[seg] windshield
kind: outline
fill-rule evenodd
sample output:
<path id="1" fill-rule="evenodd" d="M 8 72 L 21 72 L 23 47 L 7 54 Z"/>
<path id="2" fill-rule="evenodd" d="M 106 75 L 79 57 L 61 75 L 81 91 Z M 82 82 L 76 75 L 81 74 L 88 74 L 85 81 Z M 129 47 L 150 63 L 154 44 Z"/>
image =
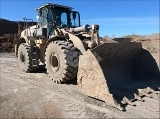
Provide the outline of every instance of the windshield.
<path id="1" fill-rule="evenodd" d="M 78 12 L 76 12 L 76 16 L 78 16 L 74 19 L 73 20 L 72 13 L 73 13 L 71 10 L 71 12 L 65 9 L 61 9 L 56 8 L 52 9 L 49 9 L 48 12 L 48 22 L 50 23 L 54 22 L 56 23 L 56 27 L 60 28 L 64 28 L 69 27 L 67 28 L 73 27 L 71 28 L 75 27 L 79 27 L 80 25 L 80 20 Z"/>
<path id="2" fill-rule="evenodd" d="M 68 25 L 68 21 L 67 17 L 68 13 L 66 10 L 55 9 L 51 9 L 47 12 L 49 12 L 48 17 L 48 22 L 53 22 L 53 20 L 56 24 L 56 27 L 67 27 Z"/>

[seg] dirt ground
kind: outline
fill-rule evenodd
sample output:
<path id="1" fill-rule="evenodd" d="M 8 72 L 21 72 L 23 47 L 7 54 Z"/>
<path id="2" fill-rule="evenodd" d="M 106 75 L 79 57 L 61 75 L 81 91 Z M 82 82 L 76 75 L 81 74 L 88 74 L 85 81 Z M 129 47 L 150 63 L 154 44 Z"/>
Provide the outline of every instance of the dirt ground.
<path id="1" fill-rule="evenodd" d="M 126 111 L 120 111 L 114 108 L 105 105 L 105 103 L 99 100 L 94 99 L 87 96 L 82 93 L 79 89 L 77 85 L 73 83 L 63 84 L 55 84 L 51 81 L 49 79 L 43 67 L 38 70 L 37 72 L 33 73 L 25 73 L 20 70 L 18 64 L 17 59 L 14 55 L 14 53 L 0 53 L 0 71 L 1 69 L 0 76 L 0 117 L 3 118 L 160 118 L 159 108 L 160 92 L 156 91 L 155 93 L 151 93 L 152 98 L 148 97 L 143 97 L 144 102 L 138 101 L 135 102 L 136 106 L 127 105 Z M 152 41 L 148 40 L 142 40 L 142 45 L 151 53 L 158 65 L 159 65 L 159 40 Z"/>

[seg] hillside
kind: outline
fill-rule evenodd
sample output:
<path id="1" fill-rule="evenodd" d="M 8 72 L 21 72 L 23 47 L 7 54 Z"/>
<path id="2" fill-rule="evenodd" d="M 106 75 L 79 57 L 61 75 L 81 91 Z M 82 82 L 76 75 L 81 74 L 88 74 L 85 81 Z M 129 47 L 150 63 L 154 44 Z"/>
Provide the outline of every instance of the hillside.
<path id="1" fill-rule="evenodd" d="M 13 52 L 14 50 L 14 45 L 17 41 L 17 40 L 20 36 L 21 31 L 22 31 L 24 26 L 24 22 L 22 21 L 12 21 L 0 18 L 0 27 L 1 25 L 0 30 L 0 53 L 3 52 Z M 27 23 L 30 25 L 34 24 L 33 25 L 37 23 L 35 22 L 31 22 Z"/>
<path id="2" fill-rule="evenodd" d="M 0 52 L 13 52 L 14 50 L 14 45 L 17 41 L 17 40 L 20 36 L 21 31 L 22 31 L 24 26 L 24 22 L 22 21 L 12 21 L 0 18 L 0 27 L 1 25 L 0 30 Z M 160 39 L 160 34 L 158 33 L 152 33 L 154 34 L 144 35 L 146 36 L 132 34 L 130 35 L 124 36 L 124 38 L 133 38 L 136 43 L 136 41 L 147 40 L 156 40 Z M 110 40 L 111 38 L 102 38 L 101 36 L 101 40 L 105 42 L 107 42 L 108 39 Z M 33 22 L 33 24 L 34 25 L 37 23 L 35 22 Z M 32 23 L 30 22 L 29 23 L 30 26 Z"/>

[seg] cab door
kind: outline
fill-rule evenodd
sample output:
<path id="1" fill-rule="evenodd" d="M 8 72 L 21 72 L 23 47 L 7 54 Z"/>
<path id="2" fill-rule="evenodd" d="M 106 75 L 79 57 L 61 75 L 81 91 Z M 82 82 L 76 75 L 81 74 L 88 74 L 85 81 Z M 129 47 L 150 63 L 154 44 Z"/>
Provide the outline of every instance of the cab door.
<path id="1" fill-rule="evenodd" d="M 79 12 L 75 11 L 71 11 L 70 14 L 70 26 L 74 28 L 76 27 L 80 27 L 81 26 L 80 21 L 80 16 Z"/>
<path id="2" fill-rule="evenodd" d="M 39 10 L 39 19 L 38 20 L 40 29 L 42 32 L 42 37 L 47 38 L 48 34 L 47 33 L 47 14 L 48 10 L 45 8 L 43 8 Z"/>

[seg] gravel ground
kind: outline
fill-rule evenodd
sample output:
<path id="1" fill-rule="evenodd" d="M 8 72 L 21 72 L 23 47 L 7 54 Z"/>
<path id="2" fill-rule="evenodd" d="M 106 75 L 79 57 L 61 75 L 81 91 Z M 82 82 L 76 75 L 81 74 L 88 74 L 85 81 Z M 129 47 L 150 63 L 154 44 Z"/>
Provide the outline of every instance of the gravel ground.
<path id="1" fill-rule="evenodd" d="M 160 96 L 158 91 L 155 93 L 149 94 L 154 98 L 144 97 L 145 102 L 135 101 L 136 106 L 132 106 L 128 105 L 125 109 L 128 110 L 123 112 L 118 110 L 111 107 L 106 106 L 104 102 L 88 97 L 82 93 L 79 89 L 77 85 L 71 83 L 69 84 L 55 84 L 51 81 L 49 79 L 46 74 L 44 69 L 40 69 L 40 70 L 34 73 L 25 73 L 20 70 L 18 64 L 17 60 L 13 53 L 0 53 L 0 71 L 1 69 L 0 76 L 0 117 L 3 118 L 160 118 L 159 111 L 159 100 Z"/>

